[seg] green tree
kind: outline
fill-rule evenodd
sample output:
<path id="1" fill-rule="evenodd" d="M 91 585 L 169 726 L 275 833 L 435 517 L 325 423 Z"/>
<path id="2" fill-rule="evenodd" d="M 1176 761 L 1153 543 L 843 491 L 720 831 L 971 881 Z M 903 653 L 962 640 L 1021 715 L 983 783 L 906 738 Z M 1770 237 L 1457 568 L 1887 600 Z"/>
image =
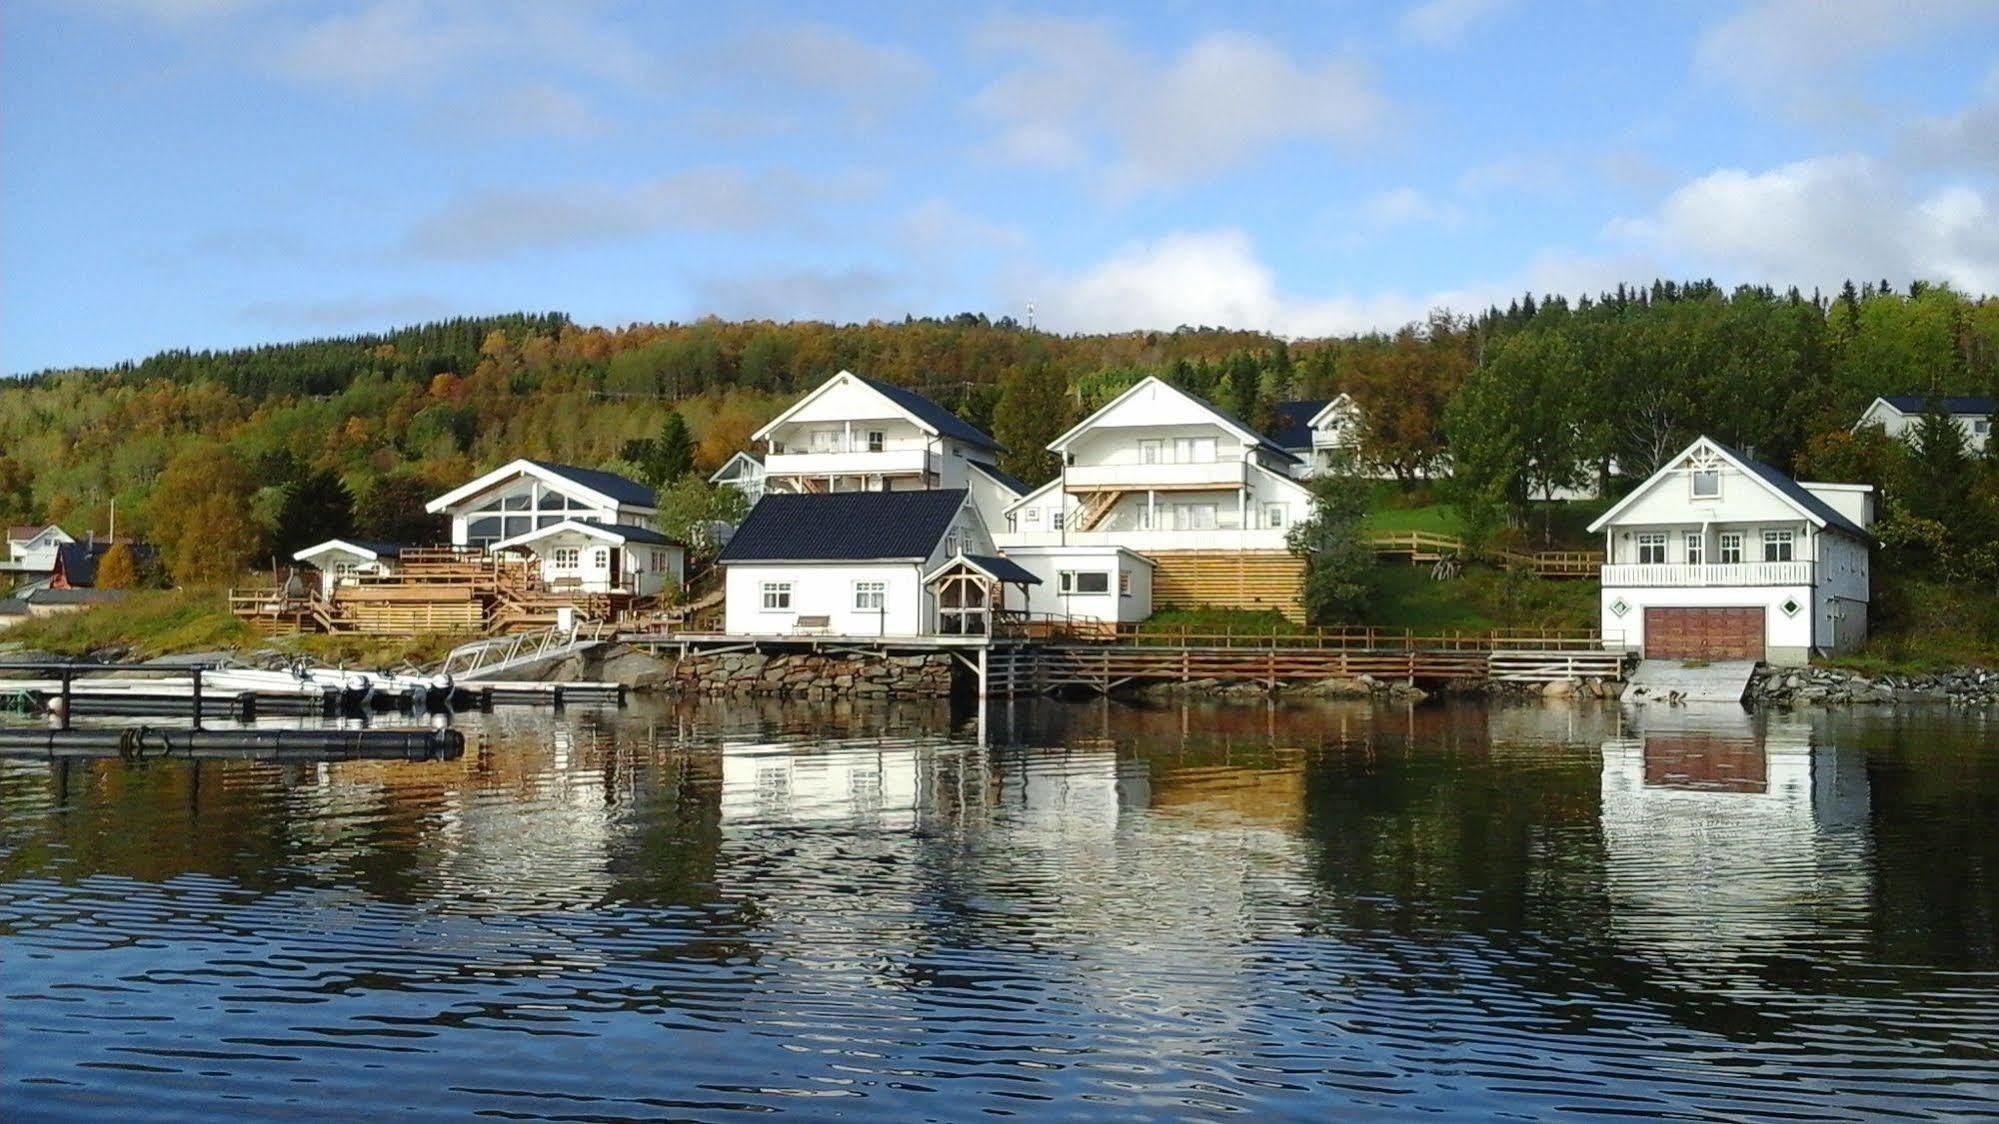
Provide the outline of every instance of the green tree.
<path id="1" fill-rule="evenodd" d="M 251 516 L 250 502 L 257 489 L 247 469 L 228 449 L 210 441 L 190 446 L 168 463 L 147 503 L 146 516 L 150 534 L 172 579 L 182 585 L 216 585 L 236 580 L 252 560 L 262 555 L 262 529 Z"/>
<path id="2" fill-rule="evenodd" d="M 1057 474 L 1060 461 L 1045 446 L 1072 426 L 1073 408 L 1066 381 L 1048 363 L 1037 363 L 1017 370 L 1002 381 L 1000 396 L 993 413 L 993 436 L 1008 450 L 1004 455 L 1002 468 L 1034 486 Z"/>
<path id="3" fill-rule="evenodd" d="M 370 540 L 414 544 L 435 542 L 441 538 L 440 520 L 425 510 L 426 503 L 439 489 L 411 471 L 399 470 L 378 476 L 362 494 L 354 509 L 354 530 L 360 536 Z"/>
<path id="4" fill-rule="evenodd" d="M 1366 483 L 1344 462 L 1314 477 L 1308 486 L 1314 498 L 1312 515 L 1293 526 L 1286 538 L 1290 551 L 1306 560 L 1306 571 L 1301 594 L 1309 620 L 1320 625 L 1350 623 L 1363 619 L 1374 594 L 1372 576 L 1378 560 L 1363 530 L 1370 494 Z"/>
<path id="5" fill-rule="evenodd" d="M 1451 403 L 1445 421 L 1454 460 L 1453 488 L 1471 502 L 1500 502 L 1516 519 L 1524 521 L 1535 495 L 1550 499 L 1554 490 L 1579 484 L 1587 475 L 1586 437 L 1576 401 L 1584 378 L 1578 351 L 1564 336 L 1550 331 L 1529 331 L 1511 337 L 1494 350 L 1485 366 L 1474 373 Z"/>
<path id="6" fill-rule="evenodd" d="M 277 551 L 287 557 L 299 549 L 331 539 L 352 535 L 355 530 L 354 498 L 339 474 L 326 469 L 309 469 L 284 486 L 284 496 L 277 514 L 275 533 Z"/>

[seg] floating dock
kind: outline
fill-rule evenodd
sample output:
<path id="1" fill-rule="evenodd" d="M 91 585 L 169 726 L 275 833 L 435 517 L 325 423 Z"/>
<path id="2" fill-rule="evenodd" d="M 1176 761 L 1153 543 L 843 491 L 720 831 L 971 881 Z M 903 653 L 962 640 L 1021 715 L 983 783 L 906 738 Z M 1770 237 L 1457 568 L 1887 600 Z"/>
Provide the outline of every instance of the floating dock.
<path id="1" fill-rule="evenodd" d="M 387 760 L 449 760 L 463 755 L 465 740 L 462 732 L 448 728 L 373 729 L 167 729 L 139 726 L 65 729 L 0 728 L 0 757 L 56 760 L 117 757 L 132 760 L 168 758 L 272 761 Z"/>

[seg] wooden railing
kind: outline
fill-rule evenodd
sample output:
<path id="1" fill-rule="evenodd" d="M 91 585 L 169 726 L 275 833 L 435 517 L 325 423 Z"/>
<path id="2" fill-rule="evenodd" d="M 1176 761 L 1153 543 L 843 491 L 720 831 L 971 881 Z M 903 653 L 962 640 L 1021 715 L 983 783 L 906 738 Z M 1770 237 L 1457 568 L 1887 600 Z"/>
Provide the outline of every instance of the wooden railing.
<path id="1" fill-rule="evenodd" d="M 1333 628 L 1246 630 L 1120 624 L 1113 636 L 1118 643 L 1137 646 L 1312 649 L 1316 650 L 1468 652 L 1515 651 L 1593 651 L 1621 643 L 1621 634 L 1588 630 L 1510 629 L 1476 630 L 1450 630 L 1430 633 L 1364 626 Z"/>
<path id="2" fill-rule="evenodd" d="M 1543 577 L 1595 577 L 1606 556 L 1600 551 L 1577 550 L 1567 551 L 1524 551 L 1507 548 L 1492 548 L 1481 554 L 1510 568 L 1529 569 Z M 1481 553 L 1472 551 L 1461 537 L 1421 531 L 1380 531 L 1367 536 L 1377 553 L 1406 554 L 1416 563 L 1435 562 L 1448 558 L 1469 558 Z"/>

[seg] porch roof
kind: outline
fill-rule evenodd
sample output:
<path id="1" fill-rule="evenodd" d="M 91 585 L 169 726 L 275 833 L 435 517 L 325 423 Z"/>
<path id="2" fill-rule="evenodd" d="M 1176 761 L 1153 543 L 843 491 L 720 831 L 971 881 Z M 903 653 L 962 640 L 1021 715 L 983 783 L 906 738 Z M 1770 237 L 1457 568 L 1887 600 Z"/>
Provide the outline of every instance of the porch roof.
<path id="1" fill-rule="evenodd" d="M 574 520 L 564 521 L 535 529 L 511 538 L 495 542 L 490 549 L 498 550 L 525 545 L 564 533 L 574 533 L 622 545 L 630 544 L 679 546 L 683 545 L 669 536 L 651 529 L 625 524 L 603 524 Z"/>
<path id="2" fill-rule="evenodd" d="M 992 555 L 956 555 L 924 576 L 923 581 L 927 584 L 956 566 L 966 565 L 998 581 L 1027 585 L 1041 584 L 1041 578 L 1005 557 Z"/>

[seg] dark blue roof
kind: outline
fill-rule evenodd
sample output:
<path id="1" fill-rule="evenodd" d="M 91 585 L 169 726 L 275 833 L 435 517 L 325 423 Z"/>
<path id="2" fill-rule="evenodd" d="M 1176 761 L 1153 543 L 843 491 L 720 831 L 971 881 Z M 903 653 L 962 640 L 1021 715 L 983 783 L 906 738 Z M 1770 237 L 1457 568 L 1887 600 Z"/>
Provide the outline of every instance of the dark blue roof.
<path id="1" fill-rule="evenodd" d="M 717 560 L 723 564 L 774 561 L 850 561 L 891 559 L 924 560 L 932 554 L 966 500 L 965 489 L 804 494 L 765 494 L 742 522 Z"/>
<path id="2" fill-rule="evenodd" d="M 902 408 L 945 436 L 1000 452 L 1007 451 L 989 435 L 965 422 L 950 411 L 916 391 L 860 375 L 853 376 L 878 391 Z"/>
<path id="3" fill-rule="evenodd" d="M 1967 396 L 1946 396 L 1935 399 L 1945 412 L 1954 415 L 1989 415 L 1995 412 L 1995 400 L 1989 397 Z M 1899 395 L 1895 396 L 1883 396 L 1883 400 L 1904 414 L 1917 414 L 1927 410 L 1932 399 L 1923 395 Z"/>
<path id="4" fill-rule="evenodd" d="M 1032 489 L 1021 480 L 1001 470 L 995 465 L 980 460 L 967 460 L 970 465 L 995 481 L 1008 488 L 1020 497 L 1028 494 Z"/>
<path id="5" fill-rule="evenodd" d="M 616 533 L 628 542 L 658 545 L 681 545 L 678 541 L 656 530 L 629 524 L 602 525 L 604 529 Z"/>
<path id="6" fill-rule="evenodd" d="M 537 466 L 571 481 L 576 484 L 611 498 L 620 504 L 650 508 L 657 506 L 656 494 L 651 488 L 615 473 L 552 462 L 530 460 Z"/>
<path id="7" fill-rule="evenodd" d="M 1269 437 L 1275 444 L 1286 449 L 1309 449 L 1314 441 L 1310 421 L 1329 404 L 1331 400 L 1297 400 L 1278 403 L 1272 408 L 1273 422 Z"/>
<path id="8" fill-rule="evenodd" d="M 394 557 L 399 555 L 404 548 L 404 544 L 397 542 L 351 538 L 342 538 L 338 541 L 367 550 L 381 557 Z"/>
<path id="9" fill-rule="evenodd" d="M 975 564 L 1002 581 L 1025 584 L 1041 584 L 1041 579 L 1015 562 L 1002 556 L 990 555 L 965 555 L 966 560 Z"/>
<path id="10" fill-rule="evenodd" d="M 1730 447 L 1713 442 L 1747 469 L 1826 524 L 1869 541 L 1874 537 L 1865 529 L 1812 493 L 1794 479 L 1774 467 L 1753 459 Z"/>

